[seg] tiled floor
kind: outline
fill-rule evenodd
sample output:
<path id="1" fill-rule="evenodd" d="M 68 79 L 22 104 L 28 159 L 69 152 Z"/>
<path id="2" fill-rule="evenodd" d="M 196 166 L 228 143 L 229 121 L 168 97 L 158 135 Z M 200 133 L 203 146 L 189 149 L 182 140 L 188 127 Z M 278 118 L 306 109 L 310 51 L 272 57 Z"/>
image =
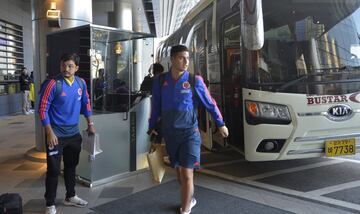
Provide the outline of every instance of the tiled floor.
<path id="1" fill-rule="evenodd" d="M 25 153 L 35 145 L 34 115 L 16 115 L 12 116 L 0 117 L 0 193 L 11 192 L 19 192 L 23 200 L 23 205 L 24 213 L 33 214 L 44 213 L 44 176 L 47 164 L 35 162 L 25 159 Z M 275 207 L 285 211 L 300 213 L 306 213 L 310 210 L 314 213 L 345 213 L 327 206 L 272 192 L 244 185 L 223 180 L 209 176 L 197 173 L 195 176 L 195 184 L 204 187 L 215 190 L 254 202 L 268 206 Z M 65 193 L 63 178 L 59 178 L 57 208 L 59 213 L 69 213 L 74 214 L 91 213 L 95 213 L 91 208 L 132 194 L 149 188 L 157 185 L 152 182 L 148 171 L 144 171 L 122 180 L 91 188 L 80 185 L 76 188 L 77 194 L 89 202 L 88 207 L 84 208 L 64 207 L 61 202 Z M 165 182 L 172 180 L 176 177 L 172 169 L 168 169 L 164 181 Z M 215 158 L 209 158 L 209 161 L 217 159 L 217 155 Z"/>

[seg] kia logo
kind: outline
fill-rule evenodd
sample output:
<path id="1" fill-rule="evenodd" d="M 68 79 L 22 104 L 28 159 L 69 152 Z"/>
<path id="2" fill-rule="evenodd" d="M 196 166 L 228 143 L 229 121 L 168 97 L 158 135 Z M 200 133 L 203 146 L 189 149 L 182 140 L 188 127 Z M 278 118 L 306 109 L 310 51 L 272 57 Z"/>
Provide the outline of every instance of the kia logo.
<path id="1" fill-rule="evenodd" d="M 338 105 L 335 105 L 328 109 L 327 114 L 328 118 L 335 121 L 341 121 L 345 120 L 350 119 L 353 114 L 353 112 L 350 106 L 342 104 Z"/>

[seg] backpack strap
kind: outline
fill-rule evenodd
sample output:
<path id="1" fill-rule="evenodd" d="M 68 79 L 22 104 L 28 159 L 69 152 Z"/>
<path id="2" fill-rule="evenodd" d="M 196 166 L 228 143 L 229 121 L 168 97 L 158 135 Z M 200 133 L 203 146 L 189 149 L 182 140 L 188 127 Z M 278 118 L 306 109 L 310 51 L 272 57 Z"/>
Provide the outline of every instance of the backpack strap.
<path id="1" fill-rule="evenodd" d="M 61 95 L 62 91 L 62 80 L 63 78 L 61 74 L 57 75 L 54 79 L 56 81 L 56 85 L 55 98 L 59 97 Z M 76 76 L 74 76 L 75 80 L 80 87 L 81 87 L 82 91 L 86 90 L 85 89 L 85 85 L 83 81 L 82 81 L 80 77 Z"/>
<path id="2" fill-rule="evenodd" d="M 84 82 L 85 81 L 81 81 L 83 80 L 79 77 L 78 76 L 74 76 L 76 81 L 77 81 L 78 84 L 81 88 L 83 92 L 86 90 L 86 86 Z"/>
<path id="3" fill-rule="evenodd" d="M 189 72 L 188 82 L 190 83 L 192 94 L 192 100 L 194 105 L 195 96 L 197 96 L 195 89 L 195 81 L 196 75 L 193 73 L 191 73 Z"/>
<path id="4" fill-rule="evenodd" d="M 62 82 L 61 78 L 62 80 L 62 75 L 60 74 L 58 74 L 55 78 L 54 80 L 56 81 L 56 85 L 55 98 L 59 97 L 62 91 Z"/>

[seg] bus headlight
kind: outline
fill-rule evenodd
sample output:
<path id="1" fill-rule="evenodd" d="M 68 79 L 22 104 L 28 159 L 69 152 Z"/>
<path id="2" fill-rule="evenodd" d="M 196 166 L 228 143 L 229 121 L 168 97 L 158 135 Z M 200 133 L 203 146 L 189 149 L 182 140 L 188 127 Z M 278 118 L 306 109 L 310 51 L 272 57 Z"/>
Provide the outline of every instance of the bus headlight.
<path id="1" fill-rule="evenodd" d="M 254 125 L 263 123 L 272 124 L 288 124 L 291 122 L 291 118 L 290 113 L 287 107 L 288 106 L 277 104 L 268 103 L 253 101 L 245 101 L 246 113 L 246 118 L 248 123 Z"/>

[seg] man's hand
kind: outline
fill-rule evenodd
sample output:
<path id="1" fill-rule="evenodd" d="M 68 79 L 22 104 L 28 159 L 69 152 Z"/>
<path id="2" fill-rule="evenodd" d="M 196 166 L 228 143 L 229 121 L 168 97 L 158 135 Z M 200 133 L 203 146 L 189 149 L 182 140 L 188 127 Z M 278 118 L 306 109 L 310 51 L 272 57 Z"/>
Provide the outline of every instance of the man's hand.
<path id="1" fill-rule="evenodd" d="M 228 137 L 229 133 L 227 128 L 224 124 L 224 126 L 219 127 L 219 131 L 222 137 L 224 138 Z"/>
<path id="2" fill-rule="evenodd" d="M 52 150 L 55 146 L 56 145 L 58 144 L 58 139 L 56 135 L 54 133 L 49 124 L 45 127 L 47 139 L 47 145 L 50 150 Z"/>
<path id="3" fill-rule="evenodd" d="M 151 129 L 149 130 L 148 130 L 147 134 L 149 135 L 150 139 L 151 142 L 154 143 L 156 139 L 156 137 L 158 134 L 159 133 L 154 130 L 156 129 Z"/>
<path id="4" fill-rule="evenodd" d="M 96 130 L 95 131 L 94 123 L 91 119 L 90 117 L 86 117 L 87 122 L 88 126 L 87 130 L 85 131 L 87 131 L 89 135 L 91 135 L 95 134 Z"/>
<path id="5" fill-rule="evenodd" d="M 87 129 L 87 131 L 90 135 L 95 134 L 96 131 L 94 125 L 89 125 Z"/>
<path id="6" fill-rule="evenodd" d="M 154 130 L 156 129 L 151 129 L 146 133 L 151 137 L 155 135 L 156 136 L 159 134 Z"/>

